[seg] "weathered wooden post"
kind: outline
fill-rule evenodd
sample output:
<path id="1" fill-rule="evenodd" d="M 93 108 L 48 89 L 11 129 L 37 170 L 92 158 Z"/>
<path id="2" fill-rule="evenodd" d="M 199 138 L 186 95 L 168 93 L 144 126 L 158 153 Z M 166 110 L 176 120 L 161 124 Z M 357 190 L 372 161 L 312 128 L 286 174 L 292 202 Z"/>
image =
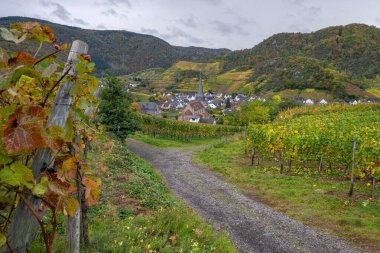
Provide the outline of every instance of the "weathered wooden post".
<path id="1" fill-rule="evenodd" d="M 38 229 L 39 223 L 28 208 L 24 201 L 20 201 L 20 202 L 15 210 L 11 223 L 8 230 L 8 235 L 9 241 L 13 249 L 18 253 L 25 253 L 32 242 Z M 72 97 L 68 94 L 75 81 L 74 79 L 70 79 L 70 81 L 62 82 L 59 87 L 48 120 L 47 125 L 64 127 L 68 117 L 72 101 Z M 77 76 L 75 65 L 79 62 L 78 55 L 87 53 L 88 49 L 88 44 L 79 40 L 73 42 L 63 73 L 68 72 L 68 76 Z M 41 169 L 44 165 L 50 165 L 54 160 L 51 148 L 40 148 L 35 153 L 31 169 L 36 180 L 39 181 Z M 45 213 L 46 209 L 40 210 L 41 200 L 29 195 L 26 200 L 29 202 L 41 219 Z M 8 252 L 8 248 L 3 248 L 2 252 Z"/>
<path id="2" fill-rule="evenodd" d="M 247 155 L 247 131 L 246 133 L 247 129 L 247 125 L 244 125 L 244 154 Z"/>
<path id="3" fill-rule="evenodd" d="M 353 195 L 354 183 L 354 177 L 355 161 L 356 145 L 357 140 L 355 137 L 353 140 L 353 149 L 352 160 L 351 175 L 350 188 L 349 192 L 349 196 L 352 196 Z"/>

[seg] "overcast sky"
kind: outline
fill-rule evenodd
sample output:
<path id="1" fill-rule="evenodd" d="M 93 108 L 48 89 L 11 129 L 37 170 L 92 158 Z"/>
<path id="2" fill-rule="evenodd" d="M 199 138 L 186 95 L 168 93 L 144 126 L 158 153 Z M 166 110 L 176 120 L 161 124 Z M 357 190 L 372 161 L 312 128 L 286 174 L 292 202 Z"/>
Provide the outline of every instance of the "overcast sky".
<path id="1" fill-rule="evenodd" d="M 363 23 L 380 27 L 380 0 L 60 0 L 0 0 L 1 5 L 0 16 L 26 16 L 44 19 L 54 22 L 83 28 L 124 30 L 154 35 L 161 38 L 174 45 L 237 49 L 250 48 L 273 34 L 283 32 L 309 32 L 333 25 L 342 25 L 352 23 Z"/>

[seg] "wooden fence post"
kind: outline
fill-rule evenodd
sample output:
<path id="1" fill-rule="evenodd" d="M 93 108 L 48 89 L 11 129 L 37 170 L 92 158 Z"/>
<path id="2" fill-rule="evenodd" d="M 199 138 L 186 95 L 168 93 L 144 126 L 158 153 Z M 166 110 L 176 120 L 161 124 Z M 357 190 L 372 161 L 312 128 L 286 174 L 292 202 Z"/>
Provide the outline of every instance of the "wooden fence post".
<path id="1" fill-rule="evenodd" d="M 13 249 L 18 253 L 25 253 L 32 242 L 38 229 L 39 225 L 36 219 L 23 201 L 20 201 L 15 211 L 8 230 L 8 235 L 9 241 Z M 75 80 L 66 81 L 61 83 L 57 92 L 48 120 L 47 125 L 58 126 L 64 127 L 68 117 L 72 101 L 72 97 L 68 94 Z M 41 169 L 44 165 L 50 165 L 54 160 L 51 148 L 40 148 L 35 153 L 31 169 L 36 180 L 39 181 Z M 64 74 L 70 67 L 69 76 L 77 76 L 75 65 L 80 61 L 76 56 L 83 53 L 86 54 L 88 50 L 88 44 L 79 40 L 75 40 L 72 45 L 65 68 L 63 71 Z M 46 209 L 40 210 L 41 200 L 30 195 L 26 198 L 42 219 L 45 213 Z M 3 248 L 2 252 L 8 252 L 7 248 Z"/>
<path id="2" fill-rule="evenodd" d="M 354 183 L 354 175 L 355 161 L 356 145 L 357 140 L 355 137 L 353 140 L 353 149 L 352 160 L 351 175 L 350 188 L 349 192 L 349 196 L 352 196 L 353 195 Z"/>
<path id="3" fill-rule="evenodd" d="M 244 154 L 247 155 L 247 131 L 246 133 L 247 129 L 247 125 L 244 125 Z"/>

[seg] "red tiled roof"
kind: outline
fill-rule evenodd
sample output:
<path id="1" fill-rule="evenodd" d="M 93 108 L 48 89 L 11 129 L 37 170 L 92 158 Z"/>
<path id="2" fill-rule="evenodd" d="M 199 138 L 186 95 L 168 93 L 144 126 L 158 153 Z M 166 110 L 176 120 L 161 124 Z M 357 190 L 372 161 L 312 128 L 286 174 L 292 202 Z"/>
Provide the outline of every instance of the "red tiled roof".
<path id="1" fill-rule="evenodd" d="M 181 115 L 184 116 L 188 116 L 193 115 L 191 111 L 188 109 L 186 110 L 181 112 Z"/>
<path id="2" fill-rule="evenodd" d="M 191 101 L 190 103 L 189 101 L 189 105 L 195 110 L 193 111 L 197 111 L 201 109 L 204 109 L 204 107 L 201 102 L 197 101 Z"/>

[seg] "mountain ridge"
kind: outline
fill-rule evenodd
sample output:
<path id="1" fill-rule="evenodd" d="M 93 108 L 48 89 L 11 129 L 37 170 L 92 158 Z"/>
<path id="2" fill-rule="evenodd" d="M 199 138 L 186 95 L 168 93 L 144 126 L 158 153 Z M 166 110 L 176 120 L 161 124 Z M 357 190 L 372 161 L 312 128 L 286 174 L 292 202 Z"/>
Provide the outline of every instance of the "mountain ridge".
<path id="1" fill-rule="evenodd" d="M 50 26 L 56 35 L 58 41 L 71 42 L 76 39 L 80 39 L 87 42 L 90 46 L 89 53 L 91 54 L 99 72 L 105 71 L 117 74 L 125 74 L 134 72 L 149 68 L 161 67 L 165 68 L 169 67 L 176 62 L 181 60 L 196 61 L 209 61 L 219 57 L 223 54 L 231 51 L 228 49 L 212 49 L 200 47 L 190 47 L 174 46 L 163 40 L 154 36 L 121 30 L 105 30 L 83 29 L 82 28 L 59 24 L 44 20 L 34 18 L 10 16 L 0 18 L 0 26 L 7 27 L 12 23 L 26 21 L 36 21 Z M 34 42 L 27 45 L 28 50 L 35 51 L 38 46 Z M 11 46 L 3 41 L 0 41 L 0 47 L 4 47 L 10 49 Z M 42 52 L 49 51 L 47 45 L 45 45 Z"/>

